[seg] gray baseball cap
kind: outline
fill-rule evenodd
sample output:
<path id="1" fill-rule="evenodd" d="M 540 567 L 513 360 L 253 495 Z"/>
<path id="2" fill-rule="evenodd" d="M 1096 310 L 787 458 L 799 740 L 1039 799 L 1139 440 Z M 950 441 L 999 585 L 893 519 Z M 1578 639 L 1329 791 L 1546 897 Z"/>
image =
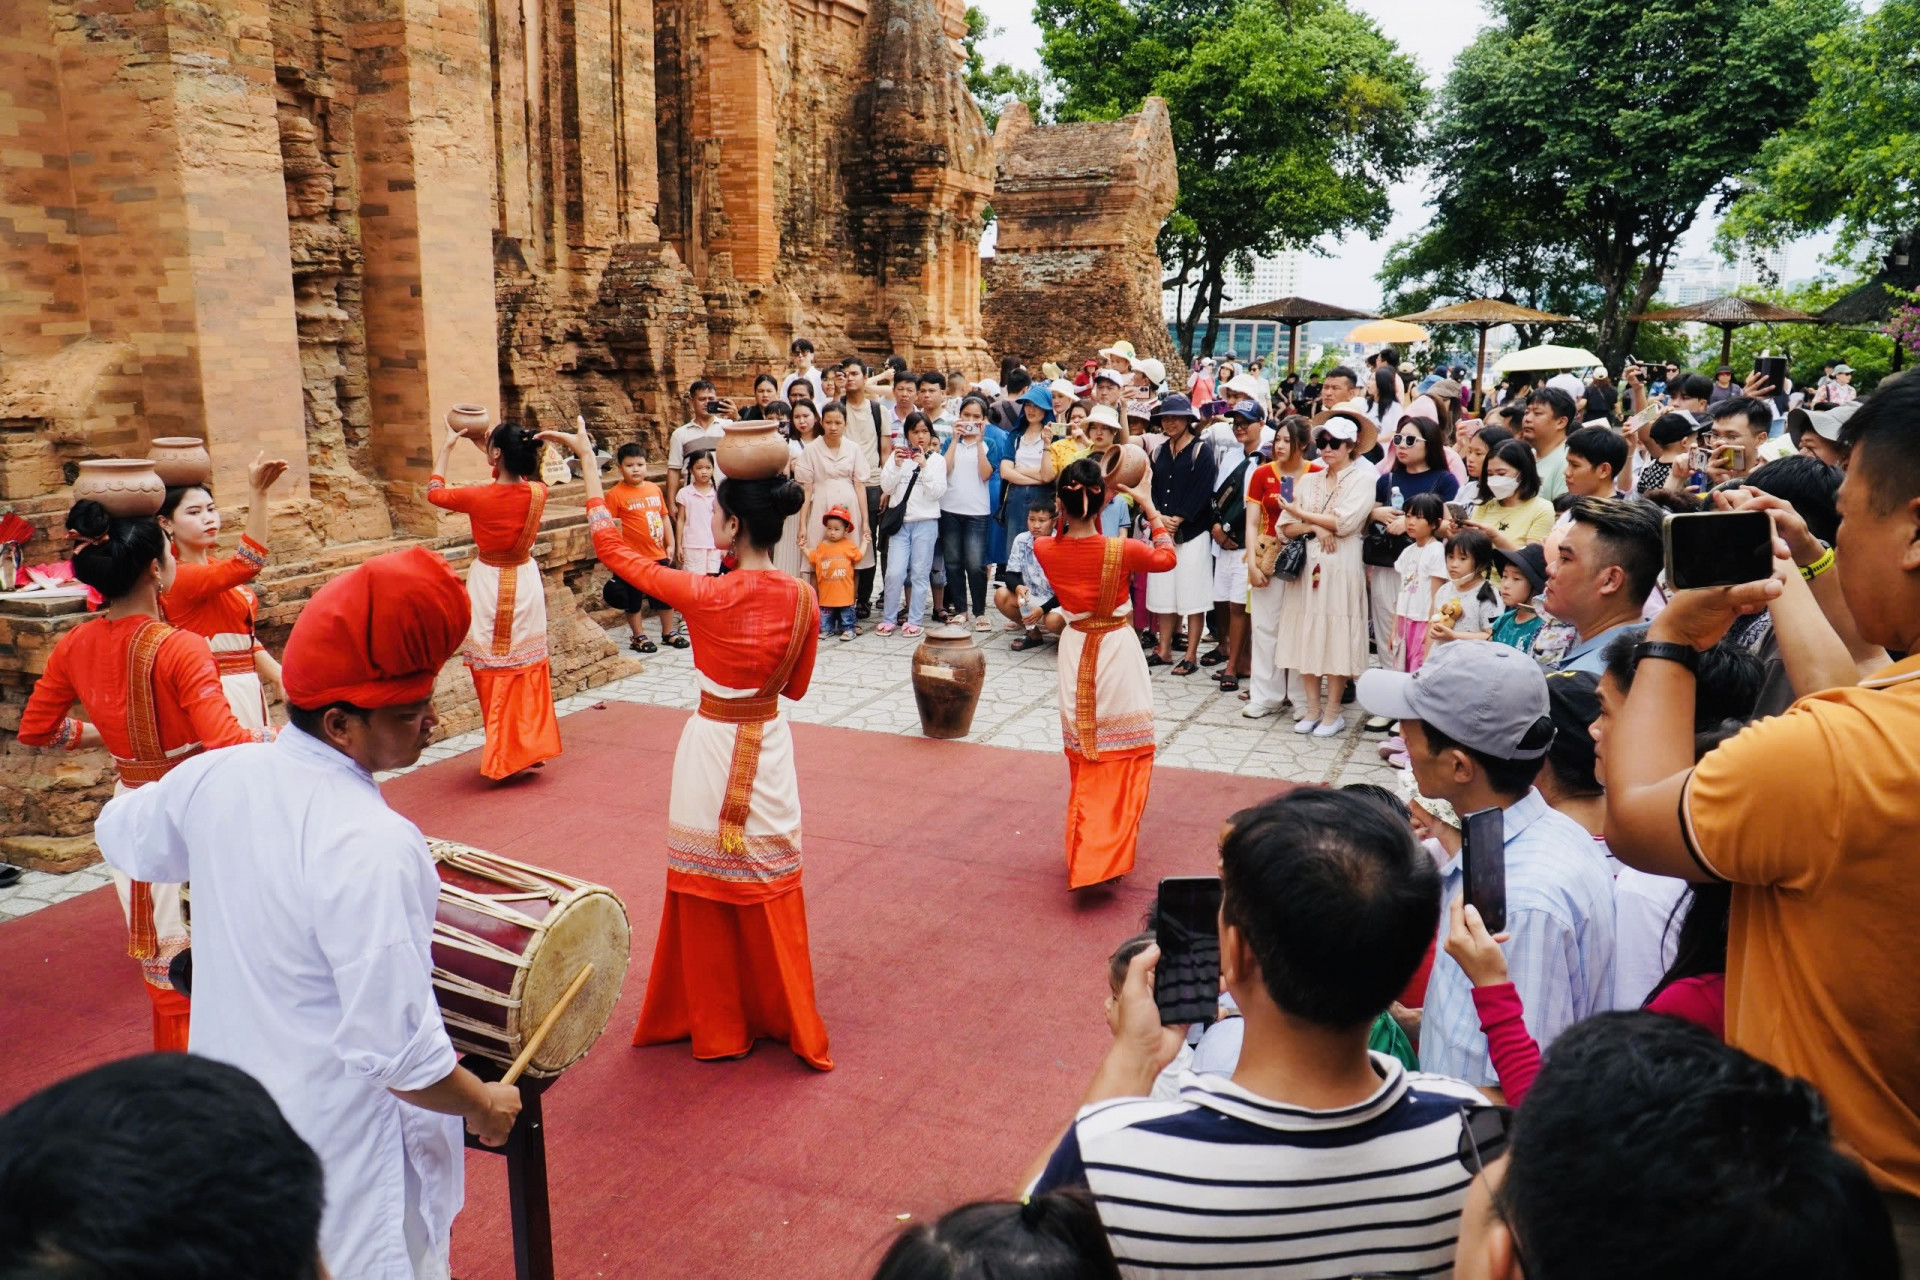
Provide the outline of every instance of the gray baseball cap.
<path id="1" fill-rule="evenodd" d="M 1552 738 L 1550 726 L 1538 726 L 1549 717 L 1549 698 L 1544 672 L 1531 657 L 1512 647 L 1487 641 L 1457 640 L 1436 645 L 1420 668 L 1411 674 L 1372 669 L 1359 676 L 1356 698 L 1371 713 L 1395 719 L 1412 719 L 1427 723 L 1457 743 L 1498 759 L 1535 759 L 1545 755 Z"/>

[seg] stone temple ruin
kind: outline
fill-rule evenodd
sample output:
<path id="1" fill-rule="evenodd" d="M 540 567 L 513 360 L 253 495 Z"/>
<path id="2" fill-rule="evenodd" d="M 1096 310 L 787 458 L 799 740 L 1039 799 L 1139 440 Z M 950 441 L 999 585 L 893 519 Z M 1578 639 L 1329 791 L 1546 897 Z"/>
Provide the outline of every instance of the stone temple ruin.
<path id="1" fill-rule="evenodd" d="M 646 443 L 657 466 L 694 377 L 740 395 L 803 334 L 829 354 L 989 373 L 978 243 L 996 175 L 996 147 L 962 81 L 963 0 L 9 0 L 0 6 L 0 505 L 35 524 L 26 562 L 64 559 L 62 519 L 79 459 L 143 453 L 154 436 L 203 436 L 232 531 L 239 528 L 246 466 L 259 450 L 293 463 L 274 495 L 271 564 L 258 582 L 266 643 L 277 649 L 305 597 L 334 571 L 406 541 L 427 540 L 463 569 L 467 526 L 425 503 L 424 492 L 446 409 L 463 400 L 543 426 L 583 417 L 602 439 Z M 26 694 L 58 634 L 77 620 L 0 604 L 0 858 L 51 865 L 91 855 L 86 829 L 112 781 L 105 755 L 30 754 L 11 741 Z M 557 491 L 535 552 L 547 574 L 557 696 L 631 670 L 588 615 L 599 586 L 575 492 Z M 466 673 L 451 666 L 439 686 L 448 732 L 475 723 Z M 1108 315 L 1107 336 L 1163 337 L 1156 298 L 1134 315 Z M 1149 259 L 1162 190 L 1148 182 L 1144 226 Z M 484 478 L 479 454 L 458 450 L 455 481 Z M 1055 316 L 1072 313 L 1071 288 L 1052 299 Z"/>

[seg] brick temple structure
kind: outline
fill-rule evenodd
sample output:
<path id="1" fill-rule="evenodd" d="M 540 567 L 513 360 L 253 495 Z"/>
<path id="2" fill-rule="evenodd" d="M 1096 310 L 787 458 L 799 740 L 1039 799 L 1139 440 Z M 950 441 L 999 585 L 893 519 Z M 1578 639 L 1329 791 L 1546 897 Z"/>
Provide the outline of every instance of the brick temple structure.
<path id="1" fill-rule="evenodd" d="M 1138 113 L 1110 122 L 1089 122 L 1036 127 L 1026 106 L 1016 102 L 1001 113 L 994 138 L 997 171 L 993 200 L 997 221 L 995 254 L 987 268 L 986 339 L 994 352 L 1018 354 L 1034 367 L 1049 358 L 1070 369 L 1120 337 L 1133 341 L 1140 355 L 1162 359 L 1173 372 L 1180 364 L 1162 318 L 1161 264 L 1156 254 L 1156 236 L 1178 197 L 1178 180 L 1173 138 L 1165 101 L 1149 96 Z"/>
<path id="2" fill-rule="evenodd" d="M 277 651 L 303 600 L 331 572 L 410 541 L 429 541 L 464 568 L 466 527 L 423 501 L 444 412 L 462 400 L 541 426 L 585 420 L 606 441 L 642 440 L 658 465 L 694 377 L 744 395 L 755 371 L 782 366 L 792 337 L 809 335 L 823 351 L 988 372 L 977 245 L 996 170 L 994 146 L 961 80 L 961 0 L 8 0 L 0 6 L 0 505 L 36 524 L 26 562 L 64 559 L 61 522 L 78 459 L 143 453 L 152 437 L 192 434 L 208 441 L 229 530 L 239 529 L 246 465 L 261 449 L 293 464 L 273 496 L 272 563 L 260 580 L 265 640 Z M 0 857 L 55 866 L 87 857 L 90 820 L 112 782 L 105 756 L 29 753 L 11 741 L 28 688 L 72 615 L 0 606 Z M 598 589 L 575 486 L 561 487 L 535 552 L 547 572 L 557 696 L 631 669 L 585 614 Z M 440 682 L 450 733 L 475 723 L 466 674 L 455 665 Z M 485 478 L 479 452 L 461 448 L 454 480 Z"/>

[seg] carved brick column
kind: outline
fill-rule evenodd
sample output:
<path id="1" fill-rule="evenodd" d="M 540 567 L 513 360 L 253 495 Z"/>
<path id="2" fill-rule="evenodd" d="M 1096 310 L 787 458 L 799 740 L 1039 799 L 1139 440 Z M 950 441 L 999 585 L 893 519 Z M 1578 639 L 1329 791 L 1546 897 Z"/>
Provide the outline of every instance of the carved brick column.
<path id="1" fill-rule="evenodd" d="M 477 0 L 362 0 L 351 6 L 348 34 L 356 76 L 355 131 L 360 172 L 360 222 L 365 253 L 365 319 L 372 404 L 371 450 L 396 524 L 420 533 L 436 530 L 440 517 L 423 499 L 445 413 L 453 403 L 472 400 L 498 413 L 499 383 L 492 238 L 495 223 L 491 69 Z M 464 447 L 454 453 L 456 478 L 477 478 L 485 473 L 479 453 Z"/>

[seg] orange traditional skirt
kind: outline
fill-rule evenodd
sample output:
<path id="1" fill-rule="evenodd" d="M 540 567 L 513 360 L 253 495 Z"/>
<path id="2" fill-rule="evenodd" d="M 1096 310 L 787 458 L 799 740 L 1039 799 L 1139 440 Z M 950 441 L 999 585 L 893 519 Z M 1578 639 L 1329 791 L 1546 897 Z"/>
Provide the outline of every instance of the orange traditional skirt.
<path id="1" fill-rule="evenodd" d="M 1155 749 L 1152 690 L 1143 654 L 1129 624 L 1130 606 L 1103 618 L 1068 613 L 1069 625 L 1061 636 L 1058 660 L 1062 737 L 1072 779 L 1064 835 L 1070 890 L 1117 878 L 1133 870 L 1139 823 L 1148 799 Z"/>
<path id="2" fill-rule="evenodd" d="M 543 581 L 537 567 L 529 560 L 502 567 L 481 558 L 469 570 L 468 585 L 473 621 L 463 652 L 475 684 L 484 719 L 485 737 L 481 771 L 488 779 L 502 779 L 563 752 L 548 669 L 547 626 Z"/>
<path id="3" fill-rule="evenodd" d="M 800 868 L 800 810 L 791 734 L 777 710 L 777 695 L 758 696 L 725 687 L 701 675 L 701 711 L 686 722 L 675 756 L 670 802 L 666 901 L 634 1045 L 653 1045 L 691 1039 L 694 1057 L 705 1060 L 743 1056 L 760 1036 L 780 1040 L 817 1070 L 832 1070 L 827 1031 L 816 1007 Z"/>

